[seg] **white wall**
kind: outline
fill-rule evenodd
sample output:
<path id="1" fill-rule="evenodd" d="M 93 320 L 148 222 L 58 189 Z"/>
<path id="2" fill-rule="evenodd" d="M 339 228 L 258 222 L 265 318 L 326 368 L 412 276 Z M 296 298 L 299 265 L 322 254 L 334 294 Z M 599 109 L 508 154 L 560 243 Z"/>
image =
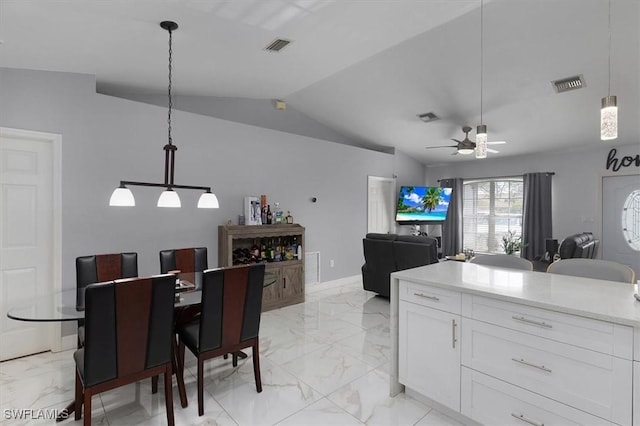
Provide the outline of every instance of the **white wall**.
<path id="1" fill-rule="evenodd" d="M 95 77 L 86 75 L 0 68 L 0 126 L 62 134 L 62 280 L 64 288 L 75 288 L 75 257 L 86 254 L 131 251 L 139 252 L 139 271 L 142 276 L 159 272 L 158 252 L 162 249 L 190 246 L 206 246 L 209 250 L 209 266 L 217 266 L 217 226 L 231 220 L 235 223 L 242 212 L 244 195 L 268 194 L 269 203 L 278 202 L 285 211 L 290 210 L 296 222 L 306 227 L 306 250 L 322 252 L 321 277 L 326 281 L 359 274 L 363 260 L 361 239 L 366 232 L 366 205 L 367 175 L 392 176 L 394 172 L 394 155 L 179 111 L 173 113 L 173 141 L 177 146 L 175 183 L 187 185 L 211 186 L 222 206 L 217 210 L 200 210 L 195 207 L 199 193 L 195 191 L 180 191 L 183 209 L 160 209 L 155 207 L 159 189 L 132 187 L 138 205 L 134 208 L 108 208 L 108 197 L 121 180 L 162 182 L 164 175 L 164 145 L 167 139 L 166 108 L 95 94 Z M 403 168 L 423 170 L 419 164 L 408 158 L 403 158 Z M 335 267 L 330 269 L 327 261 L 335 259 Z M 317 197 L 317 203 L 311 203 L 311 197 Z"/>
<path id="2" fill-rule="evenodd" d="M 552 182 L 552 205 L 553 237 L 560 241 L 568 235 L 585 231 L 593 232 L 599 239 L 601 234 L 602 205 L 600 201 L 602 176 L 617 173 L 606 169 L 607 156 L 611 148 L 616 148 L 619 156 L 637 156 L 640 152 L 640 145 L 629 145 L 617 146 L 614 142 L 586 141 L 584 148 L 516 157 L 475 160 L 459 164 L 437 167 L 428 167 L 426 173 L 428 183 L 436 185 L 438 179 L 455 177 L 466 178 L 521 175 L 525 173 L 540 172 L 555 172 Z M 618 174 L 631 172 L 640 173 L 640 167 L 634 165 L 617 171 Z"/>

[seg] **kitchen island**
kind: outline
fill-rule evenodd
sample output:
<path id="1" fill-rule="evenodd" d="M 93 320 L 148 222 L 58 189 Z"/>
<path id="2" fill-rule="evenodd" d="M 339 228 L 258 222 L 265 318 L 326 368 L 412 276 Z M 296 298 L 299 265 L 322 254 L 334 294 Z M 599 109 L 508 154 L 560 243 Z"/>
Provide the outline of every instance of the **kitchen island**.
<path id="1" fill-rule="evenodd" d="M 473 420 L 482 424 L 601 424 L 640 425 L 640 304 L 632 295 L 639 290 L 636 285 L 560 275 L 484 266 L 470 263 L 447 261 L 391 273 L 391 320 L 392 354 L 390 370 L 390 395 L 395 395 L 403 391 L 460 418 Z"/>

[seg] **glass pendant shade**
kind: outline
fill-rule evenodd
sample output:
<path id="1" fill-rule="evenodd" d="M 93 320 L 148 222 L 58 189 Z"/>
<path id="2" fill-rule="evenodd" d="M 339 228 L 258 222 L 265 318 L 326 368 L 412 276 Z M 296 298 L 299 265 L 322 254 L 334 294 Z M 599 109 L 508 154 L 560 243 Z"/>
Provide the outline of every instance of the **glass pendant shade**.
<path id="1" fill-rule="evenodd" d="M 617 100 L 616 96 L 608 96 L 601 99 L 601 140 L 612 140 L 617 138 L 617 134 L 618 126 L 617 127 L 618 115 Z"/>
<path id="2" fill-rule="evenodd" d="M 110 198 L 109 205 L 112 206 L 135 206 L 135 200 L 133 195 L 131 191 L 123 185 L 115 189 L 112 194 Z"/>
<path id="3" fill-rule="evenodd" d="M 219 208 L 219 203 L 217 198 L 215 194 L 208 191 L 201 195 L 198 201 L 197 208 L 208 208 L 212 209 Z"/>
<path id="4" fill-rule="evenodd" d="M 160 196 L 157 203 L 157 207 L 176 208 L 181 208 L 181 203 L 178 194 L 170 188 L 167 188 Z"/>
<path id="5" fill-rule="evenodd" d="M 476 158 L 481 159 L 487 157 L 487 126 L 482 124 L 477 126 L 476 141 L 476 148 L 475 150 Z"/>

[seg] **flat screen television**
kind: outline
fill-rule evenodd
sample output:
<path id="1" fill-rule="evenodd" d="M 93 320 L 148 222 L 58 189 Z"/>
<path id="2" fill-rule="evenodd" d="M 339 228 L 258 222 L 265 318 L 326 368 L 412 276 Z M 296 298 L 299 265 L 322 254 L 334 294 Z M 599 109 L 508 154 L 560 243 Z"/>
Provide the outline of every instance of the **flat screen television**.
<path id="1" fill-rule="evenodd" d="M 441 223 L 446 220 L 450 200 L 452 191 L 452 188 L 431 187 L 423 186 L 401 186 L 398 197 L 396 211 L 396 222 L 399 224 L 418 224 Z"/>

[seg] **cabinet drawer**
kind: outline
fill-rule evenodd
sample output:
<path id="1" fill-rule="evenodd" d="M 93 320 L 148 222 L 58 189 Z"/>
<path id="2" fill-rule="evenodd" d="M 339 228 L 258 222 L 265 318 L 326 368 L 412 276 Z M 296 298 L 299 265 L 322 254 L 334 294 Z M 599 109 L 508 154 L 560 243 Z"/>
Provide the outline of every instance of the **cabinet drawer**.
<path id="1" fill-rule="evenodd" d="M 614 424 L 602 419 L 536 394 L 475 371 L 462 367 L 462 399 L 461 410 L 462 414 L 486 425 L 540 426 L 601 425 L 610 425 Z"/>
<path id="2" fill-rule="evenodd" d="M 463 303 L 463 316 L 534 335 L 577 346 L 626 359 L 633 359 L 633 328 L 598 320 L 548 310 L 534 307 L 477 296 L 465 295 Z"/>
<path id="3" fill-rule="evenodd" d="M 437 287 L 400 280 L 399 283 L 399 299 L 409 302 L 429 307 L 456 314 L 460 314 L 461 308 L 461 293 Z"/>
<path id="4" fill-rule="evenodd" d="M 573 407 L 619 424 L 630 424 L 632 409 L 632 361 L 618 358 L 593 351 L 477 321 L 462 318 L 462 361 L 463 365 Z"/>

